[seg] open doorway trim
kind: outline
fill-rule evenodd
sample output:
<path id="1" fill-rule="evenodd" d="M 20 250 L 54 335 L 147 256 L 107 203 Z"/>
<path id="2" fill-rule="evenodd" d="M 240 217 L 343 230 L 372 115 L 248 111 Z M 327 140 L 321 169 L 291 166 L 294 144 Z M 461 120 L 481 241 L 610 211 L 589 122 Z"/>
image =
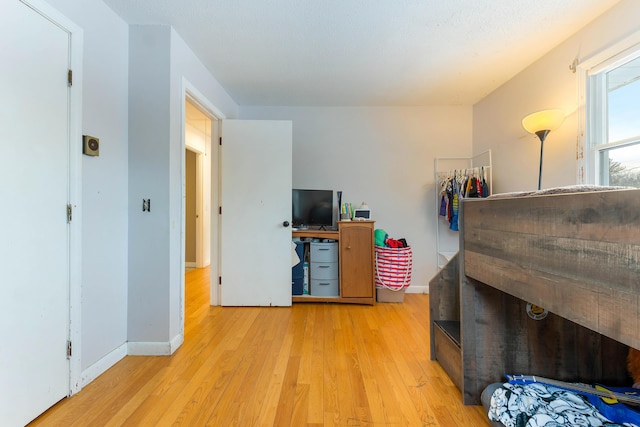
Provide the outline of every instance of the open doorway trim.
<path id="1" fill-rule="evenodd" d="M 217 212 L 219 204 L 219 179 L 220 163 L 218 139 L 220 134 L 220 122 L 226 118 L 225 114 L 211 103 L 193 84 L 183 77 L 182 82 L 182 130 L 181 134 L 182 142 L 181 150 L 183 158 L 181 164 L 183 169 L 181 173 L 182 181 L 181 186 L 183 193 L 185 189 L 185 168 L 186 130 L 186 103 L 187 99 L 195 105 L 209 117 L 212 123 L 211 136 L 211 154 L 206 160 L 211 162 L 210 209 L 210 222 L 209 226 L 210 236 L 210 290 L 210 305 L 219 305 L 219 292 L 217 284 L 213 279 L 219 276 L 219 216 Z M 184 193 L 181 198 L 181 225 L 182 229 L 181 248 L 181 262 L 182 272 L 185 268 L 185 218 Z M 184 334 L 185 304 L 185 283 L 184 274 L 182 274 L 181 283 L 181 333 Z"/>

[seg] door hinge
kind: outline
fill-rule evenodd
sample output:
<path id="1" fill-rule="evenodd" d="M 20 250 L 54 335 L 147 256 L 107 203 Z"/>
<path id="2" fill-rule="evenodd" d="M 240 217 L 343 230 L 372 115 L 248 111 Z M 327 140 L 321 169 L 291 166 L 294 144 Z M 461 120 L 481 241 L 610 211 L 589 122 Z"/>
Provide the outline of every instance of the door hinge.
<path id="1" fill-rule="evenodd" d="M 220 275 L 218 279 L 218 284 L 221 285 L 222 283 L 222 278 Z"/>
<path id="2" fill-rule="evenodd" d="M 72 220 L 72 206 L 73 205 L 69 204 L 67 206 L 67 220 L 69 224 Z"/>
<path id="3" fill-rule="evenodd" d="M 73 73 L 71 69 L 69 69 L 68 72 L 68 86 L 72 86 L 73 82 Z"/>
<path id="4" fill-rule="evenodd" d="M 219 206 L 219 215 L 222 215 L 222 206 Z"/>
<path id="5" fill-rule="evenodd" d="M 222 137 L 219 137 L 219 145 L 222 146 Z"/>
<path id="6" fill-rule="evenodd" d="M 67 342 L 67 347 L 66 349 L 67 353 L 67 357 L 69 360 L 72 356 L 72 343 L 69 339 Z"/>

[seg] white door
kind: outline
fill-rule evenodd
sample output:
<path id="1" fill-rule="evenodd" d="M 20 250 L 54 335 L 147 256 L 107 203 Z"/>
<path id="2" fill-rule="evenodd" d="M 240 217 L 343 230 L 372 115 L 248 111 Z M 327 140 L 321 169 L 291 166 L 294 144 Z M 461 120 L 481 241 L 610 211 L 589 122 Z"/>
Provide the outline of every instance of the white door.
<path id="1" fill-rule="evenodd" d="M 66 344 L 69 334 L 69 238 L 66 209 L 69 185 L 69 132 L 67 71 L 69 66 L 70 35 L 48 19 L 18 1 L 4 1 L 0 18 L 0 50 L 4 59 L 0 64 L 0 189 L 2 208 L 0 212 L 0 277 L 2 293 L 0 307 L 0 426 L 23 426 L 69 393 L 69 363 L 66 356 Z"/>
<path id="2" fill-rule="evenodd" d="M 222 123 L 221 174 L 222 187 L 221 196 L 222 213 L 221 242 L 221 274 L 222 278 L 221 303 L 226 306 L 291 306 L 291 228 L 288 224 L 291 220 L 292 157 L 292 125 L 290 121 L 257 121 L 227 120 Z"/>

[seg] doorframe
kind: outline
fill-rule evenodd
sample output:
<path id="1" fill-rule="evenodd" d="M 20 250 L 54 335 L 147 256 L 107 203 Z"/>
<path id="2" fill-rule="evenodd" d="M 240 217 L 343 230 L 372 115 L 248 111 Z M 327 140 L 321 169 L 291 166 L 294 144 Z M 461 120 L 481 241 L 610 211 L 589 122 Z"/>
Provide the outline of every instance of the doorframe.
<path id="1" fill-rule="evenodd" d="M 205 154 L 207 150 L 201 151 L 200 148 L 185 144 L 185 171 L 187 171 L 186 162 L 186 157 L 188 152 L 192 152 L 195 158 L 194 165 L 194 170 L 195 180 L 194 184 L 195 212 L 196 217 L 195 228 L 195 237 L 194 241 L 195 261 L 191 261 L 187 262 L 186 257 L 186 248 L 188 240 L 186 230 L 187 217 L 185 214 L 185 267 L 190 267 L 201 268 L 205 266 L 205 259 L 202 242 L 204 215 L 204 210 L 203 184 L 204 180 L 203 161 L 206 156 Z M 189 192 L 188 185 L 185 184 L 185 194 Z"/>
<path id="2" fill-rule="evenodd" d="M 185 161 L 184 157 L 186 148 L 185 134 L 186 128 L 186 102 L 187 98 L 209 117 L 212 123 L 211 136 L 211 152 L 209 157 L 211 174 L 210 197 L 210 219 L 209 223 L 210 241 L 210 305 L 220 305 L 219 287 L 214 279 L 219 276 L 220 266 L 220 217 L 217 213 L 220 202 L 220 151 L 218 143 L 221 123 L 226 117 L 224 113 L 210 102 L 189 80 L 183 77 L 182 82 L 181 100 L 182 118 L 181 147 L 182 158 L 181 165 L 181 192 L 181 228 L 181 271 L 185 270 L 185 198 Z M 184 335 L 185 303 L 185 281 L 184 274 L 182 274 L 180 287 L 181 303 L 181 331 Z"/>
<path id="3" fill-rule="evenodd" d="M 73 214 L 68 231 L 69 243 L 69 328 L 68 335 L 72 345 L 72 351 L 69 360 L 69 386 L 68 397 L 80 391 L 82 387 L 81 380 L 81 314 L 82 310 L 81 287 L 82 243 L 82 170 L 81 166 L 82 132 L 83 46 L 84 33 L 82 29 L 44 0 L 20 0 L 23 4 L 32 9 L 68 33 L 70 38 L 70 52 L 69 69 L 73 70 L 73 83 L 68 92 L 69 96 L 68 102 L 69 132 L 68 159 L 69 163 L 68 182 L 68 203 L 72 206 Z"/>
<path id="4" fill-rule="evenodd" d="M 196 152 L 196 160 L 195 164 L 196 168 L 196 217 L 196 268 L 202 268 L 208 265 L 204 244 L 204 231 L 208 229 L 211 225 L 209 220 L 208 227 L 204 227 L 208 218 L 205 211 L 205 198 L 204 189 L 206 180 L 205 171 L 206 173 L 205 162 L 207 159 L 207 153 Z M 211 152 L 211 138 L 209 138 L 208 145 L 209 156 Z M 210 217 L 211 203 L 209 199 L 209 215 Z M 206 196 L 210 199 L 210 195 Z M 209 120 L 213 123 L 213 120 Z"/>
<path id="5" fill-rule="evenodd" d="M 210 235 L 209 227 L 211 226 L 210 221 L 211 209 L 209 205 L 209 212 L 205 211 L 206 197 L 210 198 L 210 194 L 205 194 L 206 180 L 210 181 L 211 169 L 210 165 L 208 175 L 205 162 L 211 154 L 212 135 L 209 133 L 209 140 L 205 142 L 204 146 L 188 145 L 185 138 L 185 150 L 192 152 L 195 156 L 195 213 L 197 218 L 195 226 L 195 254 L 196 258 L 194 264 L 195 268 L 203 268 L 210 264 L 210 247 L 205 247 L 204 241 L 210 241 L 210 238 L 204 238 L 206 232 Z M 195 104 L 190 97 L 187 97 L 190 103 Z M 185 251 L 186 253 L 186 233 L 185 231 Z M 185 184 L 185 194 L 188 189 Z M 212 124 L 213 120 L 207 116 Z M 185 218 L 185 229 L 186 231 L 186 216 Z M 211 205 L 210 199 L 208 204 Z M 205 222 L 209 219 L 209 223 Z M 185 265 L 187 264 L 185 259 Z"/>

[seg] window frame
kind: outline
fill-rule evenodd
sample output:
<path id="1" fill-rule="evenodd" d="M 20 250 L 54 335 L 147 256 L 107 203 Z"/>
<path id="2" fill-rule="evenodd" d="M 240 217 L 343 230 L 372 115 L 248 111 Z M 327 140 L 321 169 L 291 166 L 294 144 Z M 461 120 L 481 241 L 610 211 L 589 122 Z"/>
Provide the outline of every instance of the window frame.
<path id="1" fill-rule="evenodd" d="M 606 73 L 624 64 L 640 57 L 640 31 L 632 35 L 591 57 L 584 60 L 577 66 L 579 87 L 579 133 L 577 145 L 577 184 L 591 184 L 608 185 L 608 183 L 599 183 L 601 174 L 599 156 L 602 151 L 638 143 L 639 138 L 634 138 L 608 143 L 608 129 Z"/>

